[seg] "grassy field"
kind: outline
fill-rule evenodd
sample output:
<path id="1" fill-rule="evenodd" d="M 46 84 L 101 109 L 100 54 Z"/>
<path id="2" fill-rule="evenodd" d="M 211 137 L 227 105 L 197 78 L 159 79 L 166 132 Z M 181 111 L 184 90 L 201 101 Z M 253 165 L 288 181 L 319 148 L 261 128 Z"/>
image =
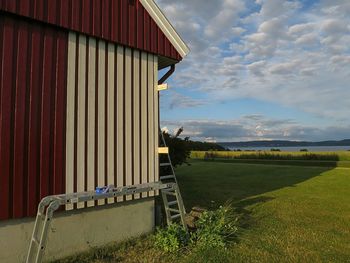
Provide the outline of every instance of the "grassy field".
<path id="1" fill-rule="evenodd" d="M 350 161 L 350 151 L 324 152 L 284 152 L 262 151 L 191 151 L 191 158 L 194 159 L 218 158 L 231 159 L 256 159 L 279 160 L 303 160 L 326 161 Z"/>
<path id="2" fill-rule="evenodd" d="M 213 158 L 209 159 L 205 159 L 200 161 L 210 162 L 214 162 L 235 163 L 253 164 L 268 165 L 277 165 L 298 166 L 302 166 L 323 167 L 341 167 L 350 168 L 350 161 L 325 161 L 303 160 L 284 160 L 262 159 L 237 159 L 217 158 Z M 197 160 L 199 159 L 195 159 L 193 160 Z"/>
<path id="3" fill-rule="evenodd" d="M 65 260 L 60 262 L 164 262 L 282 262 L 350 262 L 350 169 L 344 168 L 334 168 L 263 165 L 193 161 L 190 166 L 182 166 L 177 169 L 177 174 L 185 203 L 188 208 L 197 205 L 210 208 L 214 208 L 230 200 L 241 217 L 241 225 L 236 243 L 232 245 L 227 249 L 211 249 L 204 251 L 181 251 L 177 254 L 163 254 L 153 246 L 152 236 L 141 238 L 119 245 L 113 244 L 107 247 L 90 251 L 89 253 Z"/>
<path id="4" fill-rule="evenodd" d="M 265 166 L 223 163 L 196 162 L 190 167 L 181 167 L 178 171 L 184 197 L 190 207 L 199 204 L 203 206 L 212 201 L 219 204 L 231 199 L 239 211 L 245 215 L 244 228 L 240 234 L 238 244 L 233 246 L 230 252 L 232 262 L 350 262 L 350 197 L 349 193 L 350 181 L 350 170 L 342 168 L 333 169 L 308 167 Z"/>

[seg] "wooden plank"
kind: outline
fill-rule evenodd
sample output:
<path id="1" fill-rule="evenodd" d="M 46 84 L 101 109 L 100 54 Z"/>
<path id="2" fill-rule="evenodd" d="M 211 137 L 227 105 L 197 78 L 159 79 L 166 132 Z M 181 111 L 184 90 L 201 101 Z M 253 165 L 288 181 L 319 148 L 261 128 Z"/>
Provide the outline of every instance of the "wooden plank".
<path id="1" fill-rule="evenodd" d="M 107 117 L 108 122 L 107 129 L 107 185 L 115 185 L 114 176 L 115 171 L 114 170 L 114 163 L 115 159 L 114 152 L 115 141 L 114 122 L 115 117 L 114 116 L 114 100 L 115 96 L 114 91 L 114 84 L 115 50 L 115 44 L 108 44 L 108 75 L 107 104 L 107 110 L 108 108 Z M 108 201 L 109 204 L 114 203 L 114 198 L 109 198 Z"/>
<path id="2" fill-rule="evenodd" d="M 56 45 L 57 53 L 56 72 L 55 97 L 55 101 L 54 124 L 53 123 L 54 131 L 54 141 L 53 145 L 54 149 L 54 153 L 53 160 L 54 164 L 53 171 L 53 182 L 54 180 L 53 194 L 60 194 L 64 193 L 65 175 L 65 145 L 66 147 L 65 134 L 66 130 L 65 123 L 66 102 L 67 72 L 67 54 L 68 36 L 68 32 L 60 31 L 57 35 L 57 47 Z M 31 215 L 36 212 L 34 210 L 29 214 Z"/>
<path id="3" fill-rule="evenodd" d="M 168 154 L 169 152 L 169 148 L 167 147 L 159 147 L 158 150 L 158 154 Z"/>
<path id="4" fill-rule="evenodd" d="M 86 37 L 79 34 L 79 51 L 78 64 L 79 62 L 78 71 L 78 94 L 75 95 L 78 96 L 77 125 L 77 178 L 77 192 L 81 192 L 85 191 L 85 118 L 86 84 Z M 84 203 L 78 203 L 76 208 L 84 208 Z"/>
<path id="5" fill-rule="evenodd" d="M 140 124 L 140 51 L 134 51 L 134 67 L 133 71 L 134 75 L 133 77 L 134 81 L 133 86 L 133 117 L 134 125 L 133 123 L 134 141 L 133 158 L 134 162 L 133 169 L 134 180 L 134 184 L 141 184 L 140 171 L 140 131 L 141 133 Z M 135 194 L 134 196 L 135 200 L 140 198 L 140 194 Z"/>
<path id="6" fill-rule="evenodd" d="M 53 72 L 52 67 L 57 62 L 53 61 L 54 53 L 53 37 L 54 33 L 50 31 L 47 27 L 45 30 L 43 50 L 43 65 L 41 89 L 41 118 L 40 129 L 41 129 L 40 138 L 40 199 L 50 194 L 50 186 L 52 174 L 52 171 L 50 167 L 52 163 L 50 154 L 52 150 L 50 146 L 51 136 L 52 132 L 51 127 L 51 120 L 50 122 L 51 114 L 51 102 L 53 94 L 52 93 L 52 84 L 56 81 L 53 77 Z"/>
<path id="7" fill-rule="evenodd" d="M 66 137 L 66 193 L 70 193 L 74 192 L 74 131 L 74 127 L 75 125 L 74 120 L 75 98 L 75 74 L 76 52 L 76 33 L 69 33 L 68 46 L 68 63 L 67 86 L 67 98 Z M 69 210 L 73 209 L 73 205 L 66 205 L 66 209 Z"/>
<path id="8" fill-rule="evenodd" d="M 29 95 L 30 99 L 29 114 L 29 134 L 28 157 L 28 186 L 27 191 L 28 195 L 27 204 L 27 209 L 28 215 L 32 216 L 36 215 L 37 205 L 40 201 L 38 195 L 36 194 L 39 190 L 38 182 L 39 178 L 39 168 L 38 163 L 40 150 L 38 146 L 38 134 L 40 131 L 40 113 L 40 99 L 41 85 L 40 87 L 42 72 L 40 69 L 42 66 L 42 60 L 41 56 L 42 52 L 42 30 L 39 28 L 34 28 L 32 32 L 32 41 L 31 45 L 32 51 L 32 60 L 30 65 L 29 65 L 31 73 L 30 80 L 30 90 Z M 66 56 L 68 61 L 68 49 L 67 47 Z M 68 47 L 68 36 L 67 34 L 66 43 Z M 64 124 L 65 129 L 62 133 L 66 133 L 66 126 Z M 63 193 L 65 190 L 65 184 L 63 187 Z M 66 122 L 67 118 L 64 118 L 64 122 Z M 66 103 L 63 107 L 67 107 Z M 67 94 L 64 95 L 67 99 Z M 10 50 L 6 51 L 10 53 Z M 62 168 L 66 170 L 66 167 Z M 64 156 L 66 153 L 63 153 Z"/>
<path id="9" fill-rule="evenodd" d="M 29 56 L 28 43 L 29 38 L 28 35 L 28 28 L 26 24 L 22 24 L 18 30 L 18 37 L 15 49 L 17 60 L 12 62 L 16 65 L 15 80 L 13 87 L 15 94 L 15 105 L 13 114 L 13 123 L 14 127 L 13 136 L 13 185 L 15 186 L 13 196 L 12 209 L 14 218 L 20 218 L 25 216 L 24 201 L 24 183 L 25 185 L 24 174 L 25 168 L 24 159 L 26 154 L 25 145 L 25 129 L 26 103 L 26 80 L 27 72 L 26 72 L 28 56 Z M 10 65 L 4 65 L 5 67 Z"/>
<path id="10" fill-rule="evenodd" d="M 158 91 L 161 91 L 169 89 L 169 85 L 166 83 L 156 86 Z M 158 59 L 159 58 L 155 57 L 155 65 L 159 66 L 158 65 Z M 158 79 L 158 67 L 155 72 L 157 72 L 156 76 Z M 157 85 L 157 83 L 154 84 Z"/>
<path id="11" fill-rule="evenodd" d="M 96 97 L 95 99 L 96 90 L 96 40 L 93 38 L 89 38 L 89 54 L 88 77 L 88 116 L 87 120 L 88 124 L 87 129 L 88 127 L 87 136 L 87 174 L 87 190 L 90 191 L 95 189 L 95 161 L 97 157 L 95 154 L 95 117 Z M 87 206 L 90 207 L 94 206 L 94 201 L 87 202 Z"/>
<path id="12" fill-rule="evenodd" d="M 158 87 L 158 57 L 154 55 L 154 68 L 153 72 L 154 76 L 153 79 L 153 83 L 154 109 L 154 129 L 153 127 L 154 133 L 154 142 L 155 140 L 154 147 L 155 167 L 155 181 L 159 181 L 159 155 L 157 150 L 159 146 L 159 103 L 159 99 L 158 94 L 159 96 Z M 156 195 L 158 195 L 160 191 L 155 191 Z"/>
<path id="13" fill-rule="evenodd" d="M 148 84 L 147 88 L 148 104 L 148 128 L 149 132 L 148 137 L 149 143 L 148 141 L 149 147 L 148 146 L 149 164 L 148 169 L 149 177 L 149 182 L 154 182 L 155 180 L 155 141 L 154 137 L 155 133 L 154 128 L 154 77 L 154 63 L 153 59 L 154 55 L 148 54 Z M 154 196 L 154 191 L 150 191 L 149 196 Z"/>
<path id="14" fill-rule="evenodd" d="M 105 82 L 106 81 L 105 76 L 105 65 L 106 45 L 106 41 L 99 40 L 98 45 L 98 114 L 98 154 L 97 158 L 98 162 L 98 187 L 102 187 L 106 185 L 105 176 L 105 136 L 105 113 L 106 115 L 105 108 L 105 92 L 106 87 Z M 101 205 L 105 204 L 105 200 L 99 200 L 97 205 Z"/>
<path id="15" fill-rule="evenodd" d="M 147 113 L 147 53 L 143 52 L 141 54 L 141 92 L 140 90 L 141 98 L 141 183 L 148 183 L 148 149 L 148 138 L 147 140 L 148 135 L 147 122 L 148 118 Z M 149 193 L 142 193 L 142 197 L 147 197 Z"/>
<path id="16" fill-rule="evenodd" d="M 124 186 L 124 113 L 123 115 L 124 109 L 124 77 L 123 73 L 124 57 L 124 50 L 122 46 L 118 46 L 117 49 L 117 145 L 116 143 L 117 149 L 117 186 Z M 116 201 L 123 201 L 123 197 L 118 197 Z"/>
<path id="17" fill-rule="evenodd" d="M 11 115 L 13 114 L 12 108 L 11 97 L 15 94 L 13 79 L 14 70 L 13 63 L 15 63 L 13 58 L 14 48 L 13 42 L 15 37 L 14 26 L 14 22 L 1 15 L 0 29 L 3 32 L 0 32 L 0 40 L 2 47 L 1 51 L 2 55 L 0 64 L 2 64 L 2 70 L 0 73 L 0 116 L 0 208 L 0 220 L 5 220 L 11 218 L 12 214 L 10 210 L 13 205 L 10 196 L 10 187 L 12 187 L 11 176 L 11 125 L 12 119 Z"/>
<path id="18" fill-rule="evenodd" d="M 126 47 L 125 52 L 125 69 L 124 73 L 125 77 L 125 131 L 125 149 L 124 153 L 126 158 L 125 162 L 126 168 L 125 166 L 126 185 L 132 185 L 132 176 L 133 178 L 132 163 L 132 119 L 133 119 L 131 114 L 132 112 L 132 80 L 131 82 L 132 74 L 132 63 L 131 65 L 132 56 L 131 49 Z M 132 195 L 126 196 L 126 200 L 132 200 Z"/>

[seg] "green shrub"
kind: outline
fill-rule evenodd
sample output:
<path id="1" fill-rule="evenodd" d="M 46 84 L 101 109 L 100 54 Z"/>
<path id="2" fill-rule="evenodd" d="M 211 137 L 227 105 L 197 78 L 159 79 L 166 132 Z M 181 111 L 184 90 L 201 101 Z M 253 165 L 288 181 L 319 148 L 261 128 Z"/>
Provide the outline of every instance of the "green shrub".
<path id="1" fill-rule="evenodd" d="M 183 227 L 179 225 L 175 224 L 170 224 L 167 228 L 161 229 L 157 229 L 157 231 L 155 235 L 155 246 L 160 249 L 166 252 L 174 252 L 185 246 L 189 243 L 189 236 Z"/>
<path id="2" fill-rule="evenodd" d="M 281 152 L 281 150 L 277 148 L 271 148 L 270 151 L 273 152 Z"/>
<path id="3" fill-rule="evenodd" d="M 212 211 L 205 211 L 195 223 L 196 230 L 188 234 L 182 226 L 176 224 L 172 224 L 163 229 L 157 229 L 154 239 L 155 247 L 164 251 L 165 252 L 175 252 L 188 245 L 190 249 L 195 250 L 201 249 L 220 248 L 225 249 L 227 244 L 228 244 L 234 240 L 238 227 L 238 218 L 230 205 L 226 205 L 219 208 L 219 209 Z"/>
<path id="4" fill-rule="evenodd" d="M 238 229 L 238 218 L 235 214 L 231 206 L 227 205 L 221 207 L 217 210 L 204 212 L 196 223 L 196 231 L 192 233 L 191 238 L 192 242 L 196 244 L 201 247 L 219 247 L 223 248 L 230 242 L 234 240 L 236 233 Z"/>
<path id="5" fill-rule="evenodd" d="M 176 136 L 173 136 L 167 133 L 163 132 L 163 135 L 167 145 L 169 149 L 169 154 L 172 161 L 173 166 L 176 166 L 184 164 L 182 163 L 187 163 L 187 160 L 190 156 L 190 150 L 188 147 L 187 141 Z M 165 155 L 161 155 L 160 158 L 161 158 L 160 162 L 167 162 L 167 156 Z"/>

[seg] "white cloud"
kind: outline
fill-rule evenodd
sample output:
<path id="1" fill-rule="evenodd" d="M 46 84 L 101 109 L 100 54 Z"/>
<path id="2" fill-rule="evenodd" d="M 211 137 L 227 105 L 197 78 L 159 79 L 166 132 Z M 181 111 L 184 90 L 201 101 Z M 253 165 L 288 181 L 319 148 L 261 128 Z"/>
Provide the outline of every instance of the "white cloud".
<path id="1" fill-rule="evenodd" d="M 350 64 L 350 55 L 346 56 L 337 55 L 332 57 L 331 58 L 331 62 L 336 65 L 343 65 L 345 66 Z"/>
<path id="2" fill-rule="evenodd" d="M 290 74 L 294 73 L 297 68 L 299 67 L 300 61 L 296 60 L 293 61 L 284 63 L 275 64 L 270 67 L 269 71 L 273 74 L 279 74 L 283 75 L 286 74 Z"/>
<path id="3" fill-rule="evenodd" d="M 225 31 L 235 25 L 238 20 L 240 12 L 244 10 L 245 6 L 243 1 L 239 0 L 223 0 L 221 1 L 216 1 L 219 6 L 221 3 L 221 10 L 210 20 L 208 22 L 204 32 L 206 36 L 215 41 L 219 38 L 226 38 L 227 31 Z"/>
<path id="4" fill-rule="evenodd" d="M 348 25 L 342 21 L 341 21 L 337 19 L 328 19 L 323 22 L 321 28 L 325 33 L 330 34 L 342 34 L 347 33 L 349 32 Z"/>
<path id="5" fill-rule="evenodd" d="M 285 27 L 286 27 L 283 20 L 280 18 L 273 18 L 273 19 L 265 21 L 259 25 L 258 31 L 266 34 L 270 37 L 279 37 L 284 35 L 285 33 Z"/>
<path id="6" fill-rule="evenodd" d="M 310 46 L 319 44 L 319 39 L 317 34 L 313 32 L 314 33 L 310 33 L 303 35 L 296 39 L 295 43 L 298 45 Z"/>
<path id="7" fill-rule="evenodd" d="M 291 1 L 271 0 L 260 0 L 255 2 L 261 5 L 261 9 L 260 14 L 263 18 L 268 18 L 281 16 L 281 15 L 290 13 L 297 9 L 301 6 L 299 2 L 297 1 Z"/>
<path id="8" fill-rule="evenodd" d="M 247 31 L 243 28 L 241 27 L 233 27 L 231 31 L 233 35 L 238 36 Z"/>
<path id="9" fill-rule="evenodd" d="M 305 23 L 301 24 L 297 24 L 290 26 L 288 30 L 288 34 L 293 35 L 295 35 L 307 33 L 315 30 L 315 23 Z"/>
<path id="10" fill-rule="evenodd" d="M 230 76 L 236 75 L 243 67 L 243 66 L 241 63 L 242 59 L 241 56 L 233 56 L 231 57 L 225 57 L 223 60 L 223 64 L 216 72 L 223 75 Z"/>
<path id="11" fill-rule="evenodd" d="M 266 61 L 256 61 L 258 62 L 254 62 L 248 65 L 247 67 L 249 71 L 257 76 L 261 76 L 260 77 L 264 75 L 264 73 L 263 72 L 266 65 Z"/>
<path id="12" fill-rule="evenodd" d="M 192 98 L 188 96 L 183 95 L 174 91 L 169 91 L 171 92 L 170 96 L 168 95 L 171 98 L 169 102 L 168 101 L 168 106 L 170 109 L 179 108 L 189 108 L 198 107 L 204 105 L 208 104 L 207 103 L 206 101 Z"/>
<path id="13" fill-rule="evenodd" d="M 349 138 L 350 130 L 350 125 L 320 127 L 301 124 L 293 120 L 287 119 L 270 119 L 261 115 L 253 115 L 251 116 L 243 116 L 239 119 L 222 121 L 220 120 L 195 120 L 173 121 L 163 121 L 162 124 L 175 130 L 179 127 L 183 127 L 184 129 L 182 136 L 186 137 L 189 136 L 193 140 L 199 140 L 204 141 L 208 140 L 220 142 L 258 140 L 299 140 L 318 141 L 336 139 L 340 140 L 345 138 Z"/>
<path id="14" fill-rule="evenodd" d="M 277 47 L 277 41 L 275 38 L 271 38 L 268 34 L 260 32 L 256 33 L 254 33 L 245 37 L 244 41 L 245 49 L 248 52 L 247 59 L 251 61 L 258 60 L 262 59 L 260 58 L 265 58 L 273 56 L 275 51 Z"/>
<path id="15" fill-rule="evenodd" d="M 315 76 L 317 73 L 317 69 L 315 68 L 309 67 L 311 68 L 304 68 L 300 70 L 300 73 L 304 76 Z"/>
<path id="16" fill-rule="evenodd" d="M 209 1 L 197 0 L 187 1 L 157 0 L 184 39 L 190 44 L 191 54 L 178 67 L 173 80 L 175 86 L 198 92 L 210 98 L 211 102 L 245 98 L 276 103 L 316 116 L 330 123 L 342 121 L 350 121 L 349 107 L 350 103 L 350 29 L 350 2 L 342 0 L 321 0 L 310 8 L 301 9 L 304 1 L 259 0 L 255 2 L 262 7 L 257 11 L 248 11 L 243 0 L 225 0 Z M 192 103 L 183 103 L 189 106 L 206 102 L 199 101 Z M 286 133 L 293 133 L 285 129 Z"/>

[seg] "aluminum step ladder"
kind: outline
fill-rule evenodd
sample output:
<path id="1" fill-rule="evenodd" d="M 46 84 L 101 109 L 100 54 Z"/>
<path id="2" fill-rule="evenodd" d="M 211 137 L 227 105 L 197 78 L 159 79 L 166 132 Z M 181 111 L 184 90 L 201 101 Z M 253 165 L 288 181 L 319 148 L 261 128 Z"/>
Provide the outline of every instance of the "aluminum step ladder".
<path id="1" fill-rule="evenodd" d="M 50 224 L 53 218 L 54 212 L 59 209 L 60 206 L 90 201 L 100 200 L 141 193 L 153 191 L 160 191 L 162 196 L 174 195 L 176 198 L 180 196 L 179 194 L 178 187 L 175 182 L 164 183 L 160 181 L 158 182 L 129 186 L 118 187 L 110 186 L 96 189 L 96 191 L 83 192 L 49 196 L 42 199 L 38 206 L 38 209 L 34 227 L 27 256 L 26 263 L 41 263 L 47 243 L 47 238 Z M 163 204 L 167 212 L 175 211 L 175 209 L 168 210 L 171 205 L 169 202 Z M 172 215 L 173 219 L 175 219 L 175 215 Z"/>
<path id="2" fill-rule="evenodd" d="M 159 127 L 160 143 L 160 148 L 167 149 L 167 150 L 161 152 L 160 159 L 162 159 L 160 163 L 160 181 L 163 183 L 170 183 L 174 184 L 174 189 L 161 191 L 161 194 L 164 206 L 166 216 L 167 224 L 176 223 L 180 223 L 185 229 L 187 232 L 187 225 L 185 219 L 186 212 L 176 177 L 173 165 L 170 157 L 168 148 L 165 139 L 164 134 Z"/>

